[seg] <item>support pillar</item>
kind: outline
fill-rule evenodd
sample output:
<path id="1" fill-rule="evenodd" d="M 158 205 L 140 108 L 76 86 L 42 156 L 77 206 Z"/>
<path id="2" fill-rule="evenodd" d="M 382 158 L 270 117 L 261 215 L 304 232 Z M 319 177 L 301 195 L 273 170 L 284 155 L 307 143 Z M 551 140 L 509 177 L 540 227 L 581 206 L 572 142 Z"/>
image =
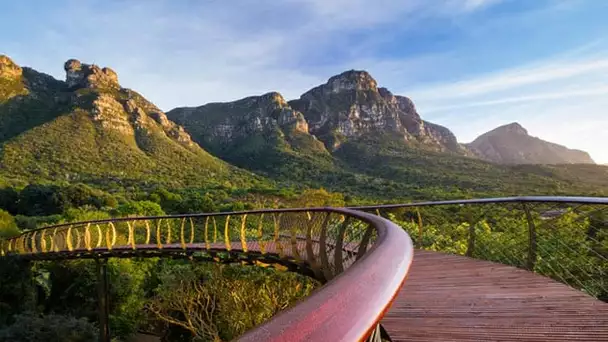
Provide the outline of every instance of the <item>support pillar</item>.
<path id="1" fill-rule="evenodd" d="M 108 289 L 107 264 L 107 259 L 96 259 L 97 271 L 97 283 L 99 320 L 99 342 L 110 342 L 109 321 Z"/>

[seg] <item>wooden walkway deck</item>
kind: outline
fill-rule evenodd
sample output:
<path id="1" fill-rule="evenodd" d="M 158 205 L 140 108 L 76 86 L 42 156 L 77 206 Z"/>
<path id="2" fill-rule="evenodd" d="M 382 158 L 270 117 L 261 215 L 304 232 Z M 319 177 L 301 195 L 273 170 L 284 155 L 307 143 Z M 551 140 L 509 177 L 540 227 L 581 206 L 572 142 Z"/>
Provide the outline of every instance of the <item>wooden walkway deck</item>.
<path id="1" fill-rule="evenodd" d="M 608 341 L 608 303 L 604 303 L 567 286 L 529 272 L 500 264 L 477 260 L 461 256 L 417 250 L 408 279 L 382 323 L 394 341 L 591 341 L 595 342 Z"/>

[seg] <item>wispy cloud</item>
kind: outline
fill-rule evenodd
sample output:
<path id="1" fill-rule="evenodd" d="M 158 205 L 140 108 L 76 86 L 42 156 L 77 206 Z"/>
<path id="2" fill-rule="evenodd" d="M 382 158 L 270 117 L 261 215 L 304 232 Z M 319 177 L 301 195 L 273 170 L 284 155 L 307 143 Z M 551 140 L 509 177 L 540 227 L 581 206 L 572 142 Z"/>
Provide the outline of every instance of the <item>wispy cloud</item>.
<path id="1" fill-rule="evenodd" d="M 608 73 L 608 58 L 594 59 L 593 60 L 583 59 L 562 62 L 550 61 L 538 62 L 533 66 L 514 68 L 476 77 L 472 79 L 441 85 L 436 85 L 422 90 L 414 91 L 412 95 L 419 99 L 434 98 L 441 96 L 441 98 L 458 98 L 478 96 L 504 91 L 516 89 L 531 85 L 551 83 L 558 81 L 567 81 L 580 76 L 597 76 L 599 73 L 604 74 Z"/>
<path id="2" fill-rule="evenodd" d="M 588 49 L 575 49 L 567 54 L 568 58 L 561 56 L 534 62 L 522 67 L 516 67 L 453 82 L 425 86 L 407 93 L 416 102 L 421 113 L 431 120 L 435 120 L 453 129 L 461 141 L 470 141 L 480 134 L 497 126 L 518 120 L 532 134 L 544 139 L 560 143 L 570 147 L 589 151 L 598 162 L 608 162 L 608 153 L 604 147 L 608 144 L 608 117 L 605 112 L 608 107 L 608 58 L 602 58 L 603 53 L 599 50 L 592 53 L 594 57 L 590 58 Z"/>

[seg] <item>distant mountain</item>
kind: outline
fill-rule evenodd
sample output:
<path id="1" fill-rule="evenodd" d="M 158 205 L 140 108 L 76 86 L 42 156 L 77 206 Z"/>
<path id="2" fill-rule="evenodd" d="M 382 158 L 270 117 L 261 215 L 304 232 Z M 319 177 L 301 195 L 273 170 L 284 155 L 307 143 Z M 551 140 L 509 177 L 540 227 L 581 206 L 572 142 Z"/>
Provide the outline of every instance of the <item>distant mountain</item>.
<path id="1" fill-rule="evenodd" d="M 376 82 L 367 72 L 351 70 L 330 78 L 328 82 L 305 93 L 299 99 L 288 102 L 277 92 L 254 96 L 227 103 L 212 103 L 193 108 L 184 107 L 171 110 L 167 114 L 170 119 L 183 126 L 201 146 L 224 159 L 239 166 L 275 174 L 289 162 L 303 166 L 312 163 L 311 167 L 331 168 L 337 166 L 331 156 L 348 142 L 354 142 L 367 136 L 380 136 L 414 148 L 465 155 L 470 154 L 447 128 L 421 120 L 412 101 L 405 97 L 394 95 L 384 88 L 378 88 Z"/>
<path id="2" fill-rule="evenodd" d="M 589 154 L 583 151 L 570 149 L 564 146 L 549 142 L 543 140 L 529 135 L 526 129 L 517 123 L 512 123 L 507 125 L 501 126 L 482 135 L 477 138 L 471 143 L 467 145 L 473 152 L 481 158 L 493 162 L 505 164 L 595 164 Z"/>
<path id="3" fill-rule="evenodd" d="M 163 112 L 135 91 L 121 87 L 116 74 L 113 70 L 70 60 L 65 63 L 66 81 L 56 80 L 52 77 L 29 68 L 21 68 L 5 56 L 0 56 L 0 167 L 2 174 L 21 177 L 60 180 L 83 180 L 107 182 L 113 180 L 128 179 L 193 183 L 221 181 L 243 177 L 244 173 L 214 157 L 194 143 L 182 127 L 168 120 Z"/>

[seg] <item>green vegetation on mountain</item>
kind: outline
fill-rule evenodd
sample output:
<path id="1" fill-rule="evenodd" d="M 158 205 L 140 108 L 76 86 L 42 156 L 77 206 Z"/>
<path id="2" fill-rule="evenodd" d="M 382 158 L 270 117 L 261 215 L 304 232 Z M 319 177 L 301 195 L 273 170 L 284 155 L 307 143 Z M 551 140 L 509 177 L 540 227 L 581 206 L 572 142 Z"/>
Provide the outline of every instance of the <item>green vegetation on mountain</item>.
<path id="1" fill-rule="evenodd" d="M 27 180 L 78 181 L 101 184 L 112 182 L 169 184 L 175 187 L 194 185 L 223 184 L 245 185 L 264 181 L 260 178 L 231 166 L 211 155 L 190 140 L 189 135 L 180 127 L 168 120 L 163 112 L 134 91 L 120 87 L 115 74 L 105 68 L 101 69 L 72 60 L 65 64 L 69 82 L 62 82 L 27 68 L 11 67 L 9 74 L 4 68 L 0 78 L 10 91 L 3 90 L 0 105 L 0 174 L 10 178 L 19 178 Z"/>

